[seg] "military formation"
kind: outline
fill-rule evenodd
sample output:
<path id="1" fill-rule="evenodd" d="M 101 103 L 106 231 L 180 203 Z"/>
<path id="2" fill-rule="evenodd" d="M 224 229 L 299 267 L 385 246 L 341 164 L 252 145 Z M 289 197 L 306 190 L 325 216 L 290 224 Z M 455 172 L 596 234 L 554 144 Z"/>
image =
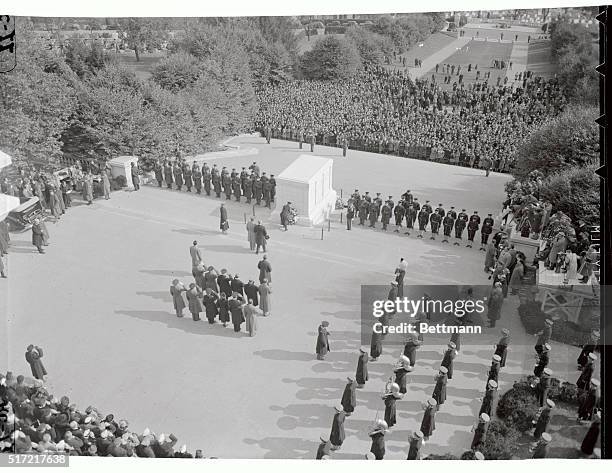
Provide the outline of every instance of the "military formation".
<path id="1" fill-rule="evenodd" d="M 493 230 L 494 222 L 493 216 L 489 213 L 483 220 L 476 210 L 469 216 L 465 208 L 458 212 L 453 205 L 447 212 L 440 202 L 435 209 L 427 199 L 422 205 L 409 189 L 402 195 L 400 200 L 396 205 L 391 195 L 385 201 L 378 192 L 374 198 L 367 192 L 361 195 L 357 188 L 347 202 L 347 230 L 352 230 L 352 220 L 357 217 L 361 226 L 368 224 L 368 228 L 375 228 L 380 219 L 382 230 L 387 231 L 393 218 L 395 226 L 395 232 L 399 233 L 405 227 L 404 234 L 409 235 L 413 232 L 417 233 L 417 238 L 424 238 L 428 227 L 430 234 L 429 239 L 434 240 L 441 238 L 442 243 L 449 243 L 453 241 L 454 246 L 459 246 L 463 243 L 464 233 L 467 229 L 467 242 L 466 247 L 473 248 L 476 233 L 480 230 L 480 250 L 484 251 Z"/>
<path id="2" fill-rule="evenodd" d="M 230 171 L 227 167 L 218 168 L 214 163 L 211 168 L 206 162 L 200 166 L 196 161 L 190 165 L 185 159 L 179 159 L 172 161 L 168 160 L 155 162 L 154 168 L 155 178 L 160 188 L 165 184 L 168 189 L 184 190 L 198 194 L 205 193 L 208 197 L 214 193 L 216 198 L 221 198 L 222 193 L 227 201 L 233 199 L 239 203 L 243 196 L 250 205 L 253 201 L 258 205 L 264 204 L 269 208 L 274 201 L 276 193 L 276 181 L 273 174 L 268 176 L 265 172 L 261 172 L 260 168 L 255 161 L 247 168 L 243 166 L 240 172 L 234 168 Z"/>

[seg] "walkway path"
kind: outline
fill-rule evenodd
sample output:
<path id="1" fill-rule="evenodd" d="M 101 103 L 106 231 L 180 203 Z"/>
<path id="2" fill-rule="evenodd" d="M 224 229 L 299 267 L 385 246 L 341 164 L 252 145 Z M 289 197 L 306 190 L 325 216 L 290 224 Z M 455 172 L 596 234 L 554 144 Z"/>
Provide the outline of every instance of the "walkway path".
<path id="1" fill-rule="evenodd" d="M 512 69 L 507 69 L 507 74 L 509 85 L 516 81 L 514 78 L 516 73 L 521 72 L 524 74 L 527 68 L 528 43 L 524 42 L 515 42 L 513 45 L 512 52 L 509 60 L 512 64 Z"/>

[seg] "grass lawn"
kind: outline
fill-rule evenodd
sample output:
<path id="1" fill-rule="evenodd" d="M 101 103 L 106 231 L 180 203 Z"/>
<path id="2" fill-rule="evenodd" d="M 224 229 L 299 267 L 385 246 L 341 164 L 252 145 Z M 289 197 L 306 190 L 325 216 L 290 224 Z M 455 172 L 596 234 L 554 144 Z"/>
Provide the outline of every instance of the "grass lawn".
<path id="1" fill-rule="evenodd" d="M 557 65 L 552 63 L 551 50 L 551 45 L 550 41 L 545 41 L 543 42 L 535 42 L 530 44 L 528 48 L 527 63 L 527 70 L 533 71 L 534 74 L 546 78 L 550 78 L 555 75 L 558 69 Z"/>
<path id="2" fill-rule="evenodd" d="M 158 62 L 166 56 L 166 52 L 146 53 L 141 53 L 137 62 L 133 51 L 126 51 L 115 55 L 119 62 L 125 65 L 130 69 L 133 70 L 137 77 L 141 79 L 147 79 L 151 76 L 151 72 L 156 63 Z"/>

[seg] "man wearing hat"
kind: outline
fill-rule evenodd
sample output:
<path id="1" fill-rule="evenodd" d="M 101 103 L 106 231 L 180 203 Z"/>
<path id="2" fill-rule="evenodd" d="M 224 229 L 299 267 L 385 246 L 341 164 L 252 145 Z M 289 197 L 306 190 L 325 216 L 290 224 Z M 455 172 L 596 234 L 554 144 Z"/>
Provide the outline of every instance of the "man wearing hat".
<path id="1" fill-rule="evenodd" d="M 464 231 L 468 221 L 468 216 L 465 209 L 461 209 L 463 210 L 457 215 L 457 218 L 454 223 L 455 231 L 455 236 L 456 240 L 454 243 L 455 247 L 460 245 L 459 240 L 461 240 L 463 231 Z"/>
<path id="2" fill-rule="evenodd" d="M 534 375 L 538 377 L 540 376 L 544 369 L 548 366 L 549 362 L 549 355 L 551 348 L 550 344 L 546 343 L 543 347 L 542 351 L 537 357 L 537 362 L 534 368 Z"/>
<path id="3" fill-rule="evenodd" d="M 536 332 L 537 339 L 535 347 L 534 346 L 535 350 L 538 355 L 542 352 L 544 344 L 549 343 L 551 339 L 552 333 L 553 320 L 548 318 L 547 318 L 544 325 L 543 329 L 537 333 Z"/>
<path id="4" fill-rule="evenodd" d="M 152 436 L 148 435 L 143 435 L 140 441 L 140 444 L 135 447 L 135 452 L 138 457 L 143 458 L 155 458 L 155 454 L 152 448 L 151 449 L 151 444 Z"/>
<path id="5" fill-rule="evenodd" d="M 578 421 L 591 420 L 599 408 L 600 406 L 600 381 L 597 379 L 591 379 L 589 388 L 585 395 L 580 397 L 581 401 L 578 411 Z"/>
<path id="6" fill-rule="evenodd" d="M 396 383 L 390 383 L 385 391 L 385 393 L 381 396 L 385 404 L 385 411 L 384 418 L 389 428 L 393 427 L 396 423 L 396 400 L 402 399 L 403 395 L 400 391 L 400 386 Z"/>
<path id="7" fill-rule="evenodd" d="M 342 395 L 341 402 L 343 409 L 346 414 L 346 416 L 350 416 L 353 412 L 356 406 L 356 384 L 354 379 L 347 377 L 347 383 L 344 390 Z"/>
<path id="8" fill-rule="evenodd" d="M 590 336 L 590 340 L 588 344 L 583 345 L 581 352 L 577 360 L 578 369 L 581 371 L 588 362 L 590 354 L 599 349 L 600 332 L 596 330 L 592 331 Z"/>
<path id="9" fill-rule="evenodd" d="M 211 175 L 212 185 L 217 198 L 220 198 L 222 189 L 222 183 L 221 176 L 218 169 L 215 164 L 213 167 L 211 171 Z M 206 174 L 204 174 L 205 184 L 205 188 L 206 186 Z"/>
<path id="10" fill-rule="evenodd" d="M 445 366 L 441 366 L 437 375 L 435 378 L 436 382 L 433 393 L 432 394 L 432 398 L 436 400 L 437 404 L 437 411 L 445 402 L 446 398 L 447 376 L 448 370 Z"/>
<path id="11" fill-rule="evenodd" d="M 318 329 L 318 333 L 316 345 L 316 352 L 318 360 L 324 360 L 326 355 L 329 351 L 329 339 L 328 341 L 329 333 L 327 329 L 329 325 L 329 321 L 322 321 Z"/>
<path id="12" fill-rule="evenodd" d="M 442 220 L 443 232 L 444 237 L 442 241 L 444 243 L 449 243 L 449 238 L 451 237 L 451 233 L 455 222 L 456 214 L 453 209 L 455 208 L 451 206 L 451 210 L 447 214 Z"/>
<path id="13" fill-rule="evenodd" d="M 545 432 L 548 426 L 550 420 L 552 408 L 555 408 L 555 403 L 551 399 L 547 399 L 545 406 L 539 409 L 536 416 L 532 422 L 535 428 L 534 433 L 534 438 L 536 441 L 540 439 L 541 435 Z"/>
<path id="14" fill-rule="evenodd" d="M 200 169 L 200 168 L 196 162 L 194 162 L 192 168 L 192 177 L 196 191 L 197 194 L 201 194 L 202 186 L 202 173 Z"/>
<path id="15" fill-rule="evenodd" d="M 32 229 L 32 245 L 36 247 L 39 253 L 43 254 L 46 251 L 42 248 L 44 244 L 44 233 L 42 227 L 41 220 L 37 218 L 33 220 Z"/>
<path id="16" fill-rule="evenodd" d="M 447 349 L 445 350 L 441 364 L 441 366 L 447 368 L 447 376 L 449 380 L 452 379 L 453 373 L 453 361 L 457 354 L 456 347 L 455 343 L 451 342 L 447 345 Z"/>
<path id="17" fill-rule="evenodd" d="M 597 357 L 594 353 L 590 353 L 587 357 L 587 362 L 583 368 L 581 374 L 576 383 L 577 388 L 581 391 L 586 390 L 589 386 L 594 370 L 594 363 L 597 359 Z"/>
<path id="18" fill-rule="evenodd" d="M 411 368 L 414 368 L 416 361 L 417 353 L 417 349 L 423 344 L 415 335 L 409 335 L 404 346 L 403 354 L 410 360 L 410 364 Z"/>
<path id="19" fill-rule="evenodd" d="M 474 211 L 473 215 L 469 219 L 467 226 L 468 232 L 468 242 L 466 247 L 472 248 L 473 241 L 475 236 L 475 234 L 478 230 L 480 226 L 481 221 L 477 211 Z"/>
<path id="20" fill-rule="evenodd" d="M 382 228 L 385 232 L 386 231 L 392 214 L 391 208 L 390 208 L 388 203 L 385 203 L 381 208 L 381 218 Z"/>
<path id="21" fill-rule="evenodd" d="M 30 344 L 27 348 L 25 355 L 26 360 L 30 366 L 32 375 L 35 379 L 40 380 L 44 382 L 44 377 L 48 374 L 41 359 L 44 355 L 42 348 Z"/>
<path id="22" fill-rule="evenodd" d="M 252 303 L 256 308 L 259 304 L 258 298 L 259 294 L 258 287 L 253 280 L 249 280 L 244 287 L 244 293 L 247 299 L 252 301 Z"/>
<path id="23" fill-rule="evenodd" d="M 206 193 L 207 197 L 211 195 L 211 186 L 212 176 L 213 178 L 211 171 L 206 164 L 205 162 L 202 167 L 202 178 L 204 189 Z"/>
<path id="24" fill-rule="evenodd" d="M 366 382 L 369 378 L 368 373 L 368 352 L 367 347 L 360 347 L 360 352 L 357 366 L 355 379 L 357 383 L 357 388 L 362 388 Z"/>
<path id="25" fill-rule="evenodd" d="M 365 198 L 360 201 L 358 209 L 359 225 L 364 226 L 365 221 L 367 218 L 369 211 L 370 204 Z"/>
<path id="26" fill-rule="evenodd" d="M 400 394 L 407 394 L 407 373 L 413 370 L 410 364 L 410 360 L 406 355 L 401 355 L 398 361 L 394 370 L 395 378 L 395 383 L 398 385 Z"/>
<path id="27" fill-rule="evenodd" d="M 376 460 L 383 460 L 385 453 L 385 441 L 384 437 L 388 430 L 388 425 L 383 419 L 378 419 L 375 426 L 368 434 L 372 440 L 370 452 L 375 456 Z"/>
<path id="28" fill-rule="evenodd" d="M 435 429 L 435 416 L 437 409 L 437 401 L 433 398 L 429 398 L 424 408 L 424 412 L 420 428 L 420 430 L 423 434 L 423 440 L 427 442 Z"/>
<path id="29" fill-rule="evenodd" d="M 244 295 L 244 283 L 239 279 L 239 275 L 235 274 L 233 278 L 230 281 L 230 285 L 232 292 L 234 292 L 243 297 Z"/>
<path id="30" fill-rule="evenodd" d="M 423 238 L 423 235 L 426 229 L 427 225 L 429 221 L 429 217 L 430 213 L 426 211 L 425 204 L 422 209 L 418 212 L 418 217 L 417 215 L 419 227 L 418 231 L 417 238 Z"/>
<path id="31" fill-rule="evenodd" d="M 600 433 L 601 413 L 597 412 L 594 416 L 590 427 L 585 436 L 581 445 L 581 452 L 587 455 L 592 455 L 594 451 L 594 447 L 596 446 Z"/>
<path id="32" fill-rule="evenodd" d="M 536 446 L 529 450 L 533 452 L 532 459 L 546 458 L 548 451 L 548 445 L 552 439 L 551 435 L 546 432 L 541 434 L 540 439 L 536 445 Z"/>
<path id="33" fill-rule="evenodd" d="M 494 220 L 491 213 L 489 213 L 486 218 L 484 218 L 481 230 L 481 244 L 480 251 L 486 251 L 485 247 L 486 247 L 489 238 L 493 230 Z"/>
<path id="34" fill-rule="evenodd" d="M 346 437 L 344 428 L 345 414 L 341 405 L 339 406 L 335 406 L 334 408 L 336 412 L 333 418 L 330 436 L 331 450 L 336 450 L 340 449 Z"/>
<path id="35" fill-rule="evenodd" d="M 486 439 L 487 432 L 490 420 L 490 416 L 485 413 L 481 413 L 479 417 L 478 422 L 472 429 L 474 433 L 473 439 L 471 445 L 471 449 L 475 450 L 481 446 Z"/>
<path id="36" fill-rule="evenodd" d="M 493 411 L 495 413 L 498 396 L 498 384 L 494 380 L 490 380 L 487 385 L 484 397 L 482 398 L 482 402 L 481 407 L 479 411 L 479 416 L 484 413 L 485 413 L 490 417 Z"/>
<path id="37" fill-rule="evenodd" d="M 410 439 L 409 450 L 407 460 L 421 460 L 420 450 L 422 446 L 423 442 L 423 432 L 419 430 L 413 432 Z"/>
<path id="38" fill-rule="evenodd" d="M 494 346 L 495 350 L 495 354 L 500 356 L 500 368 L 505 367 L 506 359 L 507 358 L 508 346 L 510 342 L 510 333 L 508 329 L 505 328 L 501 330 L 501 337 L 497 344 Z"/>
<path id="39" fill-rule="evenodd" d="M 372 361 L 376 361 L 382 353 L 382 338 L 381 334 L 374 330 L 373 329 L 371 336 L 370 355 Z"/>
<path id="40" fill-rule="evenodd" d="M 166 184 L 168 189 L 172 189 L 173 179 L 173 168 L 171 163 L 167 162 L 164 165 L 163 171 Z"/>
<path id="41" fill-rule="evenodd" d="M 488 373 L 487 385 L 490 380 L 493 380 L 499 384 L 499 379 L 498 381 L 499 376 L 500 368 L 501 357 L 499 355 L 495 354 L 494 354 L 492 358 L 492 361 L 490 369 Z"/>
<path id="42" fill-rule="evenodd" d="M 320 436 L 320 440 L 321 442 L 317 450 L 316 458 L 317 460 L 321 460 L 324 456 L 329 456 L 331 453 L 331 443 L 329 439 L 329 437 L 324 434 Z"/>
<path id="43" fill-rule="evenodd" d="M 430 238 L 431 240 L 435 240 L 435 236 L 439 234 L 439 228 L 442 221 L 442 216 L 437 210 L 439 209 L 436 209 L 436 211 L 430 214 L 430 224 L 431 234 L 432 234 Z"/>
<path id="44" fill-rule="evenodd" d="M 553 372 L 549 367 L 543 369 L 541 376 L 539 378 L 539 382 L 537 386 L 537 394 L 539 406 L 542 407 L 545 405 L 552 380 L 551 379 Z"/>
<path id="45" fill-rule="evenodd" d="M 494 285 L 489 296 L 488 305 L 487 317 L 489 320 L 489 327 L 495 327 L 496 323 L 501 317 L 501 312 L 504 300 L 503 292 L 502 287 L 502 283 L 498 281 L 494 283 Z"/>

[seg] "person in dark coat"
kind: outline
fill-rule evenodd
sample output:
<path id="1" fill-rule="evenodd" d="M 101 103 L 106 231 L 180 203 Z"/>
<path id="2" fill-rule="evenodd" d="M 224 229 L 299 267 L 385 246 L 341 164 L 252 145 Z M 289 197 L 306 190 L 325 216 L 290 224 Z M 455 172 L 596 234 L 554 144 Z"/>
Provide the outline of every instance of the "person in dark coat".
<path id="1" fill-rule="evenodd" d="M 504 300 L 503 292 L 502 287 L 502 283 L 496 282 L 493 288 L 489 297 L 488 304 L 487 318 L 489 319 L 490 327 L 495 327 L 496 323 L 501 317 L 501 312 Z"/>
<path id="2" fill-rule="evenodd" d="M 234 327 L 234 332 L 241 332 L 241 324 L 245 322 L 243 311 L 243 300 L 240 299 L 237 293 L 234 293 L 231 298 L 228 299 L 228 306 L 231 316 L 232 323 Z"/>
<path id="3" fill-rule="evenodd" d="M 360 355 L 359 355 L 355 378 L 357 383 L 357 388 L 362 388 L 366 382 L 369 378 L 368 369 L 368 351 L 366 347 L 360 347 Z"/>
<path id="4" fill-rule="evenodd" d="M 229 276 L 226 269 L 221 269 L 221 273 L 217 277 L 217 282 L 220 292 L 224 293 L 228 298 L 232 296 L 232 290 Z"/>
<path id="5" fill-rule="evenodd" d="M 421 460 L 420 449 L 422 448 L 423 440 L 423 436 L 424 438 L 423 432 L 419 431 L 414 431 L 410 439 L 409 450 L 407 460 Z"/>
<path id="6" fill-rule="evenodd" d="M 202 303 L 204 306 L 205 311 L 207 320 L 208 320 L 209 324 L 214 324 L 217 313 L 218 315 L 217 302 L 219 297 L 217 293 L 213 292 L 212 288 L 206 288 L 204 294 L 202 298 Z"/>
<path id="7" fill-rule="evenodd" d="M 166 164 L 163 171 L 166 184 L 168 189 L 172 189 L 173 179 L 173 170 L 171 164 Z"/>
<path id="8" fill-rule="evenodd" d="M 330 436 L 331 450 L 338 450 L 342 445 L 346 437 L 344 428 L 345 414 L 342 406 L 335 406 L 334 408 L 336 412 L 333 418 Z"/>
<path id="9" fill-rule="evenodd" d="M 202 186 L 202 173 L 199 166 L 194 162 L 193 166 L 192 167 L 192 177 L 195 189 L 197 194 L 201 194 Z"/>
<path id="10" fill-rule="evenodd" d="M 382 338 L 381 334 L 373 330 L 371 337 L 370 354 L 372 361 L 376 361 L 382 353 Z"/>
<path id="11" fill-rule="evenodd" d="M 266 255 L 264 255 L 262 260 L 258 264 L 257 268 L 259 269 L 259 283 L 263 283 L 266 279 L 267 283 L 271 283 L 271 272 L 272 270 L 271 265 L 268 260 Z"/>
<path id="12" fill-rule="evenodd" d="M 455 343 L 451 342 L 447 345 L 447 349 L 444 353 L 442 361 L 440 365 L 448 369 L 447 375 L 448 379 L 452 379 L 453 373 L 453 362 L 455 357 L 457 353 L 456 351 L 456 347 Z"/>
<path id="13" fill-rule="evenodd" d="M 548 366 L 550 357 L 549 356 L 550 351 L 551 347 L 548 343 L 543 346 L 542 352 L 537 356 L 537 362 L 534 368 L 534 375 L 538 377 L 542 374 L 543 370 Z"/>
<path id="14" fill-rule="evenodd" d="M 152 447 L 155 454 L 156 458 L 171 458 L 174 453 L 173 447 L 177 443 L 178 439 L 174 434 L 170 434 L 168 438 L 166 438 L 165 434 L 160 434 L 156 442 L 152 443 Z"/>
<path id="15" fill-rule="evenodd" d="M 545 405 L 550 387 L 551 383 L 551 378 L 554 372 L 549 368 L 545 368 L 539 378 L 539 382 L 537 386 L 536 392 L 538 399 L 539 406 L 542 407 Z"/>
<path id="16" fill-rule="evenodd" d="M 370 452 L 374 455 L 376 460 L 383 460 L 385 453 L 385 442 L 384 437 L 388 430 L 388 426 L 383 419 L 378 420 L 374 429 L 370 431 L 368 435 L 372 440 Z"/>
<path id="17" fill-rule="evenodd" d="M 321 442 L 317 450 L 316 459 L 317 460 L 321 460 L 324 456 L 326 457 L 330 455 L 331 453 L 331 443 L 328 437 L 324 435 L 323 434 L 320 438 Z"/>
<path id="18" fill-rule="evenodd" d="M 260 220 L 254 228 L 256 249 L 256 254 L 259 254 L 260 246 L 265 254 L 266 251 L 266 247 L 268 236 L 267 232 L 265 227 Z M 261 275 L 260 277 L 260 283 L 261 281 Z M 269 278 L 267 279 L 271 282 Z"/>
<path id="19" fill-rule="evenodd" d="M 395 378 L 395 383 L 397 383 L 399 387 L 399 393 L 403 394 L 407 394 L 407 373 L 413 370 L 410 364 L 410 359 L 404 355 L 401 355 L 396 365 L 394 370 Z"/>
<path id="20" fill-rule="evenodd" d="M 239 275 L 235 274 L 233 278 L 232 278 L 230 282 L 230 286 L 232 291 L 237 293 L 241 296 L 244 296 L 244 283 L 239 279 Z"/>
<path id="21" fill-rule="evenodd" d="M 582 346 L 581 352 L 577 360 L 578 369 L 582 370 L 587 363 L 589 359 L 589 355 L 598 349 L 598 347 L 600 336 L 600 331 L 592 331 L 589 343 Z"/>
<path id="22" fill-rule="evenodd" d="M 193 321 L 201 321 L 199 314 L 203 311 L 202 305 L 200 301 L 200 297 L 202 293 L 200 288 L 194 283 L 190 283 L 189 290 L 186 291 L 186 295 L 188 303 L 188 307 L 190 312 L 192 316 Z"/>
<path id="23" fill-rule="evenodd" d="M 289 218 L 291 211 L 291 202 L 287 202 L 283 207 L 280 213 L 281 226 L 283 226 L 284 231 L 287 231 L 287 227 Z"/>
<path id="24" fill-rule="evenodd" d="M 600 401 L 600 393 L 599 389 L 600 383 L 598 379 L 592 379 L 591 381 L 589 390 L 580 397 L 580 404 L 578 410 L 578 421 L 591 420 L 599 407 Z"/>
<path id="25" fill-rule="evenodd" d="M 588 389 L 593 374 L 594 368 L 594 363 L 597 359 L 597 357 L 594 353 L 590 353 L 588 356 L 587 362 L 583 368 L 581 374 L 576 383 L 577 388 L 582 391 Z"/>
<path id="26" fill-rule="evenodd" d="M 36 247 L 39 253 L 43 254 L 45 252 L 43 248 L 44 241 L 43 230 L 39 219 L 35 219 L 32 225 L 32 245 Z"/>
<path id="27" fill-rule="evenodd" d="M 410 359 L 410 367 L 414 368 L 416 362 L 417 354 L 417 350 L 423 343 L 413 336 L 409 336 L 405 344 L 403 354 Z"/>
<path id="28" fill-rule="evenodd" d="M 400 386 L 396 383 L 390 383 L 389 390 L 384 393 L 381 397 L 385 405 L 385 409 L 384 418 L 389 428 L 393 427 L 396 423 L 396 401 L 403 398 L 403 394 L 400 393 Z"/>
<path id="29" fill-rule="evenodd" d="M 532 459 L 546 458 L 548 453 L 548 445 L 552 439 L 551 435 L 548 432 L 543 432 L 540 439 L 536 446 L 529 450 L 533 452 Z"/>
<path id="30" fill-rule="evenodd" d="M 508 347 L 510 340 L 510 333 L 508 329 L 504 328 L 501 332 L 501 337 L 497 344 L 493 346 L 495 347 L 495 354 L 499 355 L 501 359 L 500 364 L 501 368 L 505 367 L 507 357 Z"/>
<path id="31" fill-rule="evenodd" d="M 183 317 L 183 310 L 186 305 L 182 293 L 187 291 L 182 283 L 178 279 L 174 279 L 170 288 L 170 293 L 173 299 L 173 303 L 177 317 Z"/>
<path id="32" fill-rule="evenodd" d="M 438 375 L 436 377 L 436 382 L 432 396 L 432 398 L 436 400 L 437 404 L 438 411 L 443 403 L 444 404 L 446 399 L 446 395 L 447 377 L 448 369 L 442 366 L 439 369 Z"/>
<path id="33" fill-rule="evenodd" d="M 349 416 L 353 413 L 356 406 L 356 384 L 354 379 L 347 377 L 347 383 L 344 390 L 342 395 L 341 402 L 343 409 L 347 416 Z"/>
<path id="34" fill-rule="evenodd" d="M 44 381 L 44 377 L 48 374 L 41 359 L 44 355 L 42 348 L 35 346 L 31 344 L 27 348 L 25 355 L 26 360 L 30 366 L 32 374 L 32 376 L 36 379 Z"/>
<path id="35" fill-rule="evenodd" d="M 131 175 L 133 186 L 135 191 L 138 191 L 140 188 L 140 179 L 139 175 L 140 171 L 138 167 L 133 161 L 131 164 Z"/>
<path id="36" fill-rule="evenodd" d="M 182 171 L 180 165 L 181 164 L 176 163 L 173 167 L 173 172 L 174 180 L 177 190 L 182 190 L 183 182 L 183 178 Z"/>
<path id="37" fill-rule="evenodd" d="M 221 203 L 220 210 L 220 229 L 224 235 L 225 234 L 226 234 L 229 227 L 227 211 L 227 209 L 225 208 L 223 203 Z"/>
<path id="38" fill-rule="evenodd" d="M 324 360 L 329 350 L 329 339 L 328 341 L 329 333 L 327 327 L 329 326 L 329 322 L 323 320 L 318 328 L 318 333 L 316 345 L 316 352 L 318 360 Z"/>
<path id="39" fill-rule="evenodd" d="M 599 438 L 600 432 L 601 417 L 601 413 L 597 412 L 594 417 L 590 427 L 585 436 L 581 445 L 581 452 L 587 455 L 592 455 Z"/>
<path id="40" fill-rule="evenodd" d="M 230 315 L 229 302 L 227 296 L 225 292 L 220 292 L 219 297 L 217 301 L 217 311 L 219 315 L 219 319 L 223 324 L 224 328 L 230 320 Z M 213 321 L 214 324 L 214 318 Z"/>
<path id="41" fill-rule="evenodd" d="M 258 287 L 254 282 L 253 280 L 249 280 L 247 284 L 244 287 L 244 292 L 247 299 L 247 300 L 251 300 L 253 301 L 253 305 L 257 308 L 259 301 L 258 295 L 259 295 Z"/>
<path id="42" fill-rule="evenodd" d="M 541 435 L 545 432 L 547 428 L 552 414 L 551 411 L 555 407 L 555 403 L 551 399 L 547 399 L 546 405 L 539 410 L 535 418 L 532 422 L 535 428 L 534 431 L 534 438 L 536 441 L 540 439 Z"/>
<path id="43" fill-rule="evenodd" d="M 471 448 L 473 450 L 477 450 L 486 439 L 490 418 L 486 413 L 482 413 L 479 417 L 477 425 L 473 427 L 472 431 L 474 432 L 473 441 L 472 439 Z"/>
<path id="44" fill-rule="evenodd" d="M 550 319 L 546 319 L 543 329 L 536 334 L 537 338 L 536 344 L 534 348 L 537 354 L 541 353 L 543 345 L 550 342 L 552 334 L 552 327 L 554 322 Z"/>
<path id="45" fill-rule="evenodd" d="M 501 357 L 498 355 L 494 354 L 492 358 L 491 366 L 488 372 L 487 379 L 487 385 L 490 380 L 494 380 L 495 382 L 499 383 L 499 379 L 500 365 Z"/>
<path id="46" fill-rule="evenodd" d="M 423 434 L 423 440 L 428 441 L 435 429 L 435 416 L 437 409 L 437 401 L 433 398 L 429 398 L 424 408 L 424 412 L 420 428 L 420 430 Z"/>
<path id="47" fill-rule="evenodd" d="M 493 380 L 488 382 L 486 391 L 482 401 L 481 407 L 479 411 L 479 417 L 482 413 L 486 413 L 490 417 L 496 410 L 497 401 L 498 397 L 498 383 Z"/>

